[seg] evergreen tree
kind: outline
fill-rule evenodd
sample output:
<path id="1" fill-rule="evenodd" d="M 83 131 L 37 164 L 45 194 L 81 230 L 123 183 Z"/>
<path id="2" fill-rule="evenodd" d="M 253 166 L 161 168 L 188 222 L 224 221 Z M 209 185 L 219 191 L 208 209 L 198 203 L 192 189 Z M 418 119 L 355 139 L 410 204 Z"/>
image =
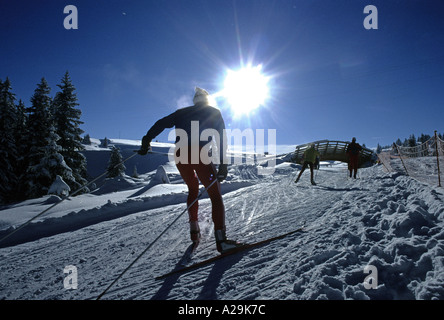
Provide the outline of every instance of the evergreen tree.
<path id="1" fill-rule="evenodd" d="M 401 146 L 406 147 L 410 146 L 409 145 L 408 139 L 406 138 L 405 137 L 403 144 L 402 142 Z"/>
<path id="2" fill-rule="evenodd" d="M 50 186 L 54 181 L 57 174 L 61 176 L 66 181 L 72 181 L 72 172 L 68 166 L 64 163 L 63 156 L 59 153 L 60 148 L 56 143 L 59 138 L 55 132 L 53 120 L 50 110 L 52 104 L 52 100 L 49 95 L 51 90 L 43 77 L 35 91 L 31 99 L 31 107 L 26 109 L 29 114 L 28 121 L 28 134 L 26 138 L 28 151 L 28 166 L 23 179 L 26 190 L 27 197 L 32 198 L 39 197 L 46 194 Z"/>
<path id="3" fill-rule="evenodd" d="M 108 147 L 110 141 L 109 139 L 105 137 L 103 141 L 101 143 L 101 147 L 105 148 L 109 148 Z"/>
<path id="4" fill-rule="evenodd" d="M 407 142 L 407 146 L 410 147 L 415 147 L 416 145 L 416 138 L 414 134 L 411 134 Z"/>
<path id="5" fill-rule="evenodd" d="M 83 132 L 79 126 L 84 123 L 80 120 L 81 114 L 81 110 L 77 109 L 78 104 L 75 89 L 67 71 L 58 86 L 62 90 L 56 93 L 52 106 L 54 123 L 57 135 L 60 137 L 58 144 L 61 148 L 60 152 L 69 168 L 71 168 L 74 180 L 66 181 L 71 189 L 77 189 L 86 183 L 87 172 L 86 167 L 86 157 L 80 152 L 84 150 L 81 135 Z"/>
<path id="6" fill-rule="evenodd" d="M 108 170 L 107 176 L 108 178 L 112 178 L 122 176 L 124 176 L 126 168 L 122 162 L 122 156 L 119 149 L 115 146 L 113 146 L 111 150 L 111 153 L 109 162 L 107 170 Z"/>
<path id="7" fill-rule="evenodd" d="M 382 149 L 382 147 L 378 142 L 377 146 L 376 151 L 377 154 L 381 153 Z"/>
<path id="8" fill-rule="evenodd" d="M 421 134 L 420 138 L 419 136 L 418 138 L 418 142 L 422 144 L 423 143 L 427 142 L 430 138 L 431 140 L 431 136 L 427 134 Z"/>
<path id="9" fill-rule="evenodd" d="M 50 89 L 45 79 L 42 78 L 36 89 L 31 99 L 31 107 L 26 108 L 28 115 L 28 128 L 26 140 L 27 140 L 28 158 L 27 160 L 28 166 L 23 178 L 24 186 L 26 189 L 26 194 L 27 198 L 38 197 L 44 194 L 39 189 L 44 187 L 36 177 L 33 168 L 39 165 L 41 160 L 44 156 L 47 138 L 50 134 L 49 129 L 52 125 L 50 110 L 51 102 L 51 98 L 49 97 Z"/>
<path id="10" fill-rule="evenodd" d="M 16 115 L 15 96 L 12 92 L 11 85 L 8 77 L 5 82 L 0 80 L 0 160 L 0 203 L 7 203 L 13 201 L 15 188 L 18 184 L 18 178 L 16 174 L 16 167 L 18 156 L 15 140 L 14 130 L 17 119 Z"/>
<path id="11" fill-rule="evenodd" d="M 15 139 L 18 156 L 16 164 L 16 173 L 18 180 L 18 184 L 16 187 L 16 193 L 15 191 L 16 199 L 14 200 L 20 201 L 26 199 L 26 192 L 24 186 L 23 181 L 26 171 L 28 167 L 28 147 L 27 138 L 29 134 L 28 131 L 28 118 L 26 112 L 26 107 L 21 99 L 18 104 L 16 109 L 17 119 L 15 126 Z"/>
<path id="12" fill-rule="evenodd" d="M 89 134 L 86 134 L 83 139 L 82 143 L 86 145 L 91 145 L 91 141 L 90 136 Z"/>
<path id="13" fill-rule="evenodd" d="M 50 187 L 56 180 L 59 175 L 67 184 L 74 184 L 75 180 L 72 174 L 72 170 L 66 163 L 63 156 L 60 154 L 61 148 L 56 142 L 60 139 L 55 132 L 55 128 L 51 125 L 49 129 L 49 134 L 46 139 L 47 143 L 43 151 L 42 158 L 38 164 L 29 168 L 29 172 L 33 174 L 33 180 L 37 182 L 32 185 L 31 194 L 39 196 L 47 194 Z M 35 187 L 40 188 L 38 191 Z"/>

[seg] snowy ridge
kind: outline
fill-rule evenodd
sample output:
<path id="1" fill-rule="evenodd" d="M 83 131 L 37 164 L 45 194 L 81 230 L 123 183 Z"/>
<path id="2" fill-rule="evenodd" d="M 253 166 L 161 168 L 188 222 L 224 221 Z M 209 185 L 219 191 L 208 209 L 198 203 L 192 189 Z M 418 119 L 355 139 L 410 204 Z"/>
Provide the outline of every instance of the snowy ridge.
<path id="1" fill-rule="evenodd" d="M 57 215 L 50 212 L 24 228 L 23 231 L 14 234 L 1 243 L 0 247 L 9 246 L 38 239 L 60 233 L 73 231 L 100 222 L 119 218 L 131 214 L 146 210 L 162 207 L 169 205 L 186 203 L 187 195 L 187 189 L 185 185 L 168 185 L 152 184 L 153 180 L 147 186 L 124 192 L 118 196 L 114 194 L 119 187 L 123 190 L 126 186 L 131 185 L 130 178 L 114 178 L 107 181 L 102 187 L 91 194 L 96 195 L 104 195 L 98 198 L 91 195 L 82 195 L 66 201 L 78 200 L 82 205 L 81 209 L 76 208 L 71 210 L 72 206 L 65 206 L 66 212 L 56 206 Z M 13 225 L 4 221 L 0 221 L 0 238 L 7 235 L 27 220 L 22 219 Z M 223 184 L 222 191 L 227 192 L 252 184 L 245 181 Z M 61 201 L 59 197 L 49 196 L 41 199 L 40 207 L 42 211 L 56 202 Z M 19 206 L 8 211 L 22 211 L 23 207 Z M 201 198 L 205 199 L 209 195 L 203 194 Z"/>
<path id="2" fill-rule="evenodd" d="M 301 166 L 283 161 L 284 156 L 278 162 L 273 176 L 258 176 L 253 165 L 230 166 L 230 179 L 222 184 L 225 205 L 228 237 L 245 241 L 257 241 L 291 231 L 305 220 L 307 226 L 305 231 L 257 248 L 245 251 L 182 275 L 174 275 L 159 282 L 155 277 L 176 268 L 189 243 L 189 233 L 186 214 L 132 267 L 102 299 L 391 299 L 444 299 L 444 194 L 442 189 L 423 184 L 407 176 L 384 173 L 381 166 L 360 169 L 358 180 L 348 179 L 345 165 L 338 163 L 323 163 L 316 175 L 317 186 L 310 185 L 307 171 L 297 185 L 293 182 Z M 75 197 L 62 203 L 31 227 L 36 234 L 48 229 L 48 234 L 0 249 L 1 266 L 0 299 L 95 299 L 117 276 L 126 267 L 185 209 L 186 187 L 176 174 L 167 169 L 171 184 L 152 183 L 155 170 L 137 179 L 124 178 L 118 191 L 119 181 L 113 181 L 114 189 Z M 211 217 L 211 203 L 206 195 L 199 203 L 199 220 L 203 239 L 193 260 L 205 259 L 216 254 Z M 47 197 L 18 204 L 0 211 L 3 230 L 20 224 L 19 212 L 32 216 L 46 207 Z M 64 267 L 72 264 L 78 268 L 78 288 L 74 290 L 63 289 Z M 370 264 L 378 270 L 377 288 L 366 289 L 364 268 Z"/>

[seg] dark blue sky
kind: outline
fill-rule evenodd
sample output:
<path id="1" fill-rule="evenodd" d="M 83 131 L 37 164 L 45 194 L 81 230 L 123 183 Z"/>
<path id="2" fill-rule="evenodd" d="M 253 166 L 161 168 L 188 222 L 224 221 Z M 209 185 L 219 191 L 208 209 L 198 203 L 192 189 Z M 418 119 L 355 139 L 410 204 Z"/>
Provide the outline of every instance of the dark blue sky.
<path id="1" fill-rule="evenodd" d="M 444 132 L 444 3 L 439 0 L 414 1 L 306 0 L 202 0 L 78 1 L 46 0 L 10 1 L 0 0 L 0 80 L 9 77 L 15 94 L 29 106 L 34 89 L 42 77 L 46 77 L 54 95 L 65 72 L 69 71 L 79 99 L 84 131 L 94 137 L 140 139 L 156 120 L 191 102 L 195 85 L 214 93 L 221 90 L 228 69 L 236 69 L 249 63 L 262 66 L 263 73 L 269 76 L 270 98 L 265 105 L 241 119 L 234 119 L 228 105 L 223 100 L 217 101 L 229 128 L 277 129 L 277 144 L 298 144 L 320 139 L 349 140 L 354 136 L 369 147 L 389 143 L 412 134 Z M 363 25 L 365 6 L 372 4 L 378 9 L 378 30 L 366 30 Z M 75 5 L 78 10 L 78 30 L 66 30 L 62 24 L 67 15 L 62 12 L 66 5 Z M 167 142 L 167 132 L 158 138 Z"/>

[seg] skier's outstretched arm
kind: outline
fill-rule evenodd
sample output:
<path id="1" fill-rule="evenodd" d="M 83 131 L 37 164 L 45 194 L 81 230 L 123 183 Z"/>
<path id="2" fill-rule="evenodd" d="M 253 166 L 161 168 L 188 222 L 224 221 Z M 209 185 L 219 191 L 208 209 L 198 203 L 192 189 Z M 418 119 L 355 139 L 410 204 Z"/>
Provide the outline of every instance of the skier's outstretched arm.
<path id="1" fill-rule="evenodd" d="M 164 130 L 167 128 L 172 128 L 175 124 L 175 112 L 159 120 L 149 129 L 147 133 L 142 139 L 142 144 L 140 149 L 138 152 L 139 154 L 144 155 L 149 151 L 151 141 L 157 136 Z"/>

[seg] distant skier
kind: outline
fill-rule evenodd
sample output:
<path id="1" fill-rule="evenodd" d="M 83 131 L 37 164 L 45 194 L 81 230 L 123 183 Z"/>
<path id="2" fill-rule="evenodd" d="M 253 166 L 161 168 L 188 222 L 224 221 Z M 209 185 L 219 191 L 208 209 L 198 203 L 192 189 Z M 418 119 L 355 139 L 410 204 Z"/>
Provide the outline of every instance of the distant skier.
<path id="1" fill-rule="evenodd" d="M 199 144 L 198 148 L 192 148 L 192 132 L 193 122 L 199 124 L 199 134 L 206 129 L 215 129 L 218 133 L 221 141 L 225 134 L 225 124 L 220 111 L 210 105 L 209 94 L 206 90 L 196 87 L 193 101 L 194 105 L 189 107 L 182 108 L 159 120 L 153 125 L 142 139 L 142 145 L 138 153 L 142 155 L 146 155 L 150 148 L 151 141 L 165 129 L 175 127 L 176 129 L 176 145 L 175 160 L 178 170 L 188 187 L 188 192 L 187 204 L 189 205 L 198 197 L 199 189 L 199 179 L 206 188 L 216 179 L 219 180 L 207 190 L 210 197 L 212 205 L 212 218 L 214 226 L 217 250 L 222 253 L 233 249 L 239 245 L 236 241 L 227 240 L 226 236 L 225 215 L 225 210 L 220 187 L 220 181 L 225 180 L 228 174 L 226 156 L 226 150 L 222 148 L 222 143 L 215 138 L 215 142 L 219 151 L 220 163 L 217 171 L 215 164 L 209 161 L 208 158 L 202 159 L 201 153 L 202 147 L 208 144 L 211 139 L 204 141 L 198 140 Z M 200 238 L 200 230 L 198 222 L 198 202 L 196 201 L 189 209 L 190 236 L 193 243 L 198 243 Z M 180 152 L 184 149 L 178 148 L 178 143 L 184 137 L 180 133 L 186 132 L 188 141 L 188 158 L 181 162 Z"/>
<path id="2" fill-rule="evenodd" d="M 346 152 L 349 158 L 349 163 L 348 168 L 350 172 L 350 177 L 352 177 L 352 173 L 355 180 L 357 175 L 358 165 L 359 155 L 362 148 L 357 142 L 356 144 L 356 139 L 357 138 L 353 137 L 352 141 L 348 146 Z"/>
<path id="3" fill-rule="evenodd" d="M 296 183 L 299 181 L 302 174 L 308 166 L 310 167 L 311 179 L 311 183 L 312 185 L 316 185 L 315 181 L 314 180 L 314 167 L 316 160 L 317 157 L 321 158 L 319 152 L 315 149 L 314 144 L 311 144 L 308 149 L 304 152 L 303 156 L 304 160 L 302 168 L 295 182 Z"/>

